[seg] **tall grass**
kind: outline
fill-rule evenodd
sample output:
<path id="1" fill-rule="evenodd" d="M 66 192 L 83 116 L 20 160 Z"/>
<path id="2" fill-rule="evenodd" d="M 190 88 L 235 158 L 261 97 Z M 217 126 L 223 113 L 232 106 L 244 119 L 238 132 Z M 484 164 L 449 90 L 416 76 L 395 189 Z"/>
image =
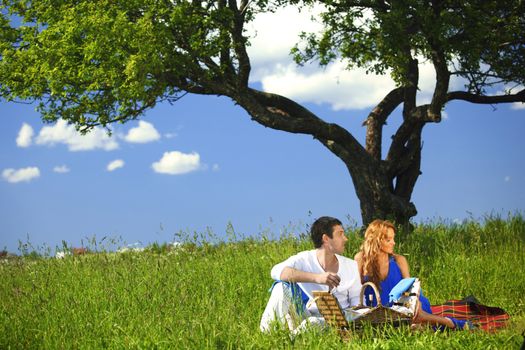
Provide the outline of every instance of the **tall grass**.
<path id="1" fill-rule="evenodd" d="M 525 290 L 525 222 L 520 215 L 506 219 L 488 218 L 483 222 L 468 222 L 461 224 L 432 223 L 417 226 L 414 233 L 403 236 L 396 250 L 406 255 L 411 265 L 412 274 L 421 278 L 426 294 L 433 304 L 472 294 L 485 304 L 503 307 L 511 314 L 511 322 L 508 328 L 493 334 L 481 332 L 455 332 L 435 333 L 431 331 L 412 332 L 408 329 L 369 329 L 343 343 L 334 332 L 310 332 L 291 339 L 285 330 L 278 330 L 270 335 L 261 334 L 258 329 L 260 317 L 268 298 L 269 272 L 274 264 L 301 250 L 312 248 L 305 234 L 287 235 L 275 240 L 263 238 L 237 240 L 230 236 L 229 242 L 206 242 L 193 237 L 178 249 L 168 252 L 163 246 L 155 245 L 143 252 L 112 253 L 108 252 L 68 258 L 62 260 L 38 258 L 11 259 L 0 264 L 0 349 L 15 349 L 174 348 L 228 348 L 298 348 L 321 349 L 343 348 L 368 349 L 431 349 L 435 348 L 478 349 L 518 348 L 522 341 L 521 333 L 525 327 L 523 294 Z M 353 256 L 361 242 L 359 233 L 349 232 L 348 256 Z"/>

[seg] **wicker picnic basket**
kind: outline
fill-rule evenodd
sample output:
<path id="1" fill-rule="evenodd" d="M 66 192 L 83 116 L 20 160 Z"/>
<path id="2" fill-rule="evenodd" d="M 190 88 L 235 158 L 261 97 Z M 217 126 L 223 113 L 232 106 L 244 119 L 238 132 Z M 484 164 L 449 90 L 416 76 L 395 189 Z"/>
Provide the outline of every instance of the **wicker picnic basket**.
<path id="1" fill-rule="evenodd" d="M 349 324 L 344 315 L 344 313 L 339 304 L 337 300 L 330 292 L 324 291 L 314 291 L 313 293 L 315 301 L 319 311 L 327 323 L 331 326 L 335 327 L 340 330 L 345 330 L 349 328 Z"/>
<path id="2" fill-rule="evenodd" d="M 366 323 L 373 325 L 381 325 L 390 324 L 394 326 L 399 326 L 403 324 L 410 324 L 412 320 L 412 315 L 403 313 L 384 306 L 381 304 L 381 300 L 379 292 L 376 286 L 371 282 L 365 282 L 362 286 L 360 296 L 360 304 L 352 308 L 351 310 L 362 314 L 353 320 L 356 327 L 359 327 Z M 375 294 L 377 302 L 377 306 L 373 307 L 365 306 L 364 299 L 364 293 L 367 286 L 371 287 Z"/>
<path id="3" fill-rule="evenodd" d="M 350 329 L 349 324 L 345 317 L 344 313 L 337 300 L 331 292 L 325 291 L 314 291 L 313 293 L 315 301 L 319 311 L 325 320 L 327 324 L 336 329 L 343 340 L 348 340 L 350 335 Z"/>

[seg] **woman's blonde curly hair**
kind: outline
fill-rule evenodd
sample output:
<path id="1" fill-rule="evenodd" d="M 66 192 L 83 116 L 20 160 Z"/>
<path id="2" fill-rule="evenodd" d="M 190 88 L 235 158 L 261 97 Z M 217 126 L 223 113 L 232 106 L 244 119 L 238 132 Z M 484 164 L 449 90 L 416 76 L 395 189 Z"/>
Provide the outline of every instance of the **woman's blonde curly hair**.
<path id="1" fill-rule="evenodd" d="M 365 238 L 360 248 L 362 264 L 362 271 L 360 271 L 362 276 L 368 276 L 368 280 L 376 285 L 380 290 L 380 274 L 378 260 L 379 253 L 381 250 L 381 242 L 386 236 L 390 228 L 395 231 L 395 226 L 390 221 L 377 219 L 369 224 L 365 232 Z"/>

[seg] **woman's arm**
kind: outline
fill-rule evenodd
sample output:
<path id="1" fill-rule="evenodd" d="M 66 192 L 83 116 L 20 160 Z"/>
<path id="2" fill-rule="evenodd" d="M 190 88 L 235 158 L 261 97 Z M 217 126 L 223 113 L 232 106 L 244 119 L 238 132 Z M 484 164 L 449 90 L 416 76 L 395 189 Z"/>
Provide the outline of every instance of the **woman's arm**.
<path id="1" fill-rule="evenodd" d="M 395 253 L 394 257 L 399 268 L 401 272 L 403 278 L 407 278 L 410 277 L 409 266 L 407 260 L 404 256 L 396 254 Z"/>

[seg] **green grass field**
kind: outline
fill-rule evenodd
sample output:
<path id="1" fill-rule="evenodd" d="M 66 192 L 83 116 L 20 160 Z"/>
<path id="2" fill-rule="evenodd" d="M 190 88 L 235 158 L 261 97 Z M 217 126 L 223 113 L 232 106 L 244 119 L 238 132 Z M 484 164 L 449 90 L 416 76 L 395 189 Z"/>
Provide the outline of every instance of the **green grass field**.
<path id="1" fill-rule="evenodd" d="M 40 258 L 34 255 L 0 260 L 0 349 L 94 349 L 105 348 L 132 349 L 179 348 L 192 349 L 214 348 L 249 349 L 290 348 L 325 349 L 341 348 L 364 349 L 518 349 L 523 341 L 522 333 L 525 328 L 525 219 L 517 215 L 506 219 L 488 218 L 481 223 L 469 222 L 460 225 L 441 223 L 419 225 L 411 235 L 398 235 L 397 252 L 406 255 L 411 265 L 411 273 L 421 279 L 426 296 L 435 304 L 472 294 L 486 305 L 503 307 L 512 317 L 507 329 L 490 334 L 481 331 L 435 333 L 429 330 L 414 332 L 406 328 L 377 330 L 368 329 L 343 343 L 334 332 L 310 332 L 291 339 L 285 331 L 277 331 L 270 335 L 261 334 L 258 329 L 260 317 L 269 296 L 270 270 L 274 264 L 301 250 L 311 249 L 311 244 L 304 233 L 288 234 L 277 239 L 239 239 L 232 237 L 226 242 L 187 238 L 181 248 L 168 252 L 165 246 L 154 245 L 142 252 L 115 253 L 100 251 L 96 253 L 62 259 Z M 349 232 L 347 255 L 352 257 L 359 247 L 362 238 L 355 232 Z"/>

